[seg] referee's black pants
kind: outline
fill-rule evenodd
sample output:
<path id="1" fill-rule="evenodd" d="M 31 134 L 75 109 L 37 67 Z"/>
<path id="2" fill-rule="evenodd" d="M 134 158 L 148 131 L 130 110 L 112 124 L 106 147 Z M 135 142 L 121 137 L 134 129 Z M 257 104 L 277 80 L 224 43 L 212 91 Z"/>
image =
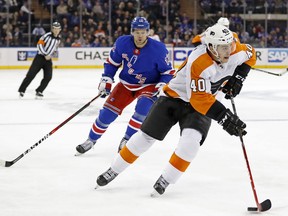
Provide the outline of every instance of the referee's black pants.
<path id="1" fill-rule="evenodd" d="M 26 89 L 35 77 L 40 70 L 43 69 L 43 74 L 44 72 L 43 78 L 39 86 L 36 90 L 36 92 L 43 92 L 52 78 L 52 60 L 46 60 L 44 56 L 42 55 L 37 54 L 34 59 L 26 75 L 19 88 L 18 92 L 24 92 L 27 90 Z"/>

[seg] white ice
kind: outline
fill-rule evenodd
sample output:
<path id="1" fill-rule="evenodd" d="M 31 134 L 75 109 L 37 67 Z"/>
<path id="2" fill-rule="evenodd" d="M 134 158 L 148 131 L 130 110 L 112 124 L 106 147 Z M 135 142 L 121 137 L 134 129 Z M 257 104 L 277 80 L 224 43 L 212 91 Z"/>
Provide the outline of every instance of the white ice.
<path id="1" fill-rule="evenodd" d="M 163 142 L 157 142 L 130 167 L 107 186 L 94 190 L 96 177 L 108 169 L 116 154 L 118 145 L 126 129 L 127 122 L 133 113 L 134 103 L 127 107 L 123 114 L 109 128 L 91 152 L 79 157 L 74 156 L 76 146 L 87 138 L 90 128 L 105 100 L 97 99 L 88 107 L 44 141 L 11 167 L 0 167 L 0 216 L 108 216 L 112 215 L 139 216 L 157 215 L 174 216 L 184 215 L 205 216 L 231 216 L 254 215 L 255 213 L 247 212 L 247 207 L 256 207 L 251 187 L 248 173 L 239 138 L 230 136 L 216 123 L 213 123 L 207 139 L 189 168 L 175 185 L 170 185 L 163 196 L 158 198 L 151 198 L 152 187 L 166 165 L 177 144 L 179 133 L 178 125 L 174 127 Z M 238 115 L 247 123 L 248 134 L 244 137 L 244 141 L 253 175 L 259 202 L 270 198 L 272 202 L 272 209 L 260 215 L 287 216 L 288 207 L 288 74 L 279 77 L 252 70 L 239 97 L 235 98 Z M 98 70 L 57 69 L 51 82 L 44 93 L 44 100 L 34 100 L 35 89 L 43 76 L 41 71 L 28 88 L 24 98 L 19 100 L 17 90 L 26 73 L 26 70 L 0 70 L 0 159 L 9 161 L 13 160 L 27 150 L 97 95 L 97 87 L 102 71 Z M 230 101 L 222 99 L 226 106 L 231 108 Z"/>

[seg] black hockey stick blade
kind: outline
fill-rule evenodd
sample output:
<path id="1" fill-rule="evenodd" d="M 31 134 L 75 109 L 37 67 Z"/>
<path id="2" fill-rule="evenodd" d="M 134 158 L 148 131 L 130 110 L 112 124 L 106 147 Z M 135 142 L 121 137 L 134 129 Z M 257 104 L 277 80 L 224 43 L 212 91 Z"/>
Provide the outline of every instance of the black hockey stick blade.
<path id="1" fill-rule="evenodd" d="M 12 161 L 8 161 L 0 160 L 0 166 L 5 167 L 9 167 L 13 165 L 13 162 Z"/>
<path id="2" fill-rule="evenodd" d="M 259 207 L 248 207 L 247 211 L 248 210 L 249 211 L 258 211 L 263 212 L 269 210 L 272 206 L 272 204 L 270 200 L 268 199 L 259 204 Z"/>
<path id="3" fill-rule="evenodd" d="M 261 208 L 260 210 L 261 212 L 269 210 L 272 206 L 272 204 L 270 200 L 268 199 L 267 199 L 260 204 Z"/>

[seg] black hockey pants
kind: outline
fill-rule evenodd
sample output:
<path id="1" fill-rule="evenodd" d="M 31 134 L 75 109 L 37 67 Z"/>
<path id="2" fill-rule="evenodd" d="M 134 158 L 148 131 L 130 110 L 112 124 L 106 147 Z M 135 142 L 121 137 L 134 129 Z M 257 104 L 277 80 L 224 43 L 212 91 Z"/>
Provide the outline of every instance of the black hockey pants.
<path id="1" fill-rule="evenodd" d="M 22 83 L 19 88 L 18 92 L 24 92 L 27 90 L 26 89 L 35 77 L 40 70 L 43 69 L 43 74 L 44 72 L 43 78 L 39 86 L 36 90 L 36 92 L 43 92 L 52 78 L 52 60 L 46 60 L 44 56 L 42 55 L 37 54 L 34 59 Z"/>

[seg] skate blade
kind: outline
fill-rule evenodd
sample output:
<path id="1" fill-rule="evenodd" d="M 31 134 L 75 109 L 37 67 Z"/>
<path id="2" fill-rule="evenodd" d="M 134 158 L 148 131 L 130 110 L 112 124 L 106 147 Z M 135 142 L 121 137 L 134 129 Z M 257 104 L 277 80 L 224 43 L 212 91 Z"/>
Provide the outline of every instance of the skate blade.
<path id="1" fill-rule="evenodd" d="M 73 155 L 76 156 L 80 156 L 84 154 L 77 152 Z"/>
<path id="2" fill-rule="evenodd" d="M 150 197 L 155 198 L 162 196 L 155 190 L 154 190 L 150 193 Z"/>

